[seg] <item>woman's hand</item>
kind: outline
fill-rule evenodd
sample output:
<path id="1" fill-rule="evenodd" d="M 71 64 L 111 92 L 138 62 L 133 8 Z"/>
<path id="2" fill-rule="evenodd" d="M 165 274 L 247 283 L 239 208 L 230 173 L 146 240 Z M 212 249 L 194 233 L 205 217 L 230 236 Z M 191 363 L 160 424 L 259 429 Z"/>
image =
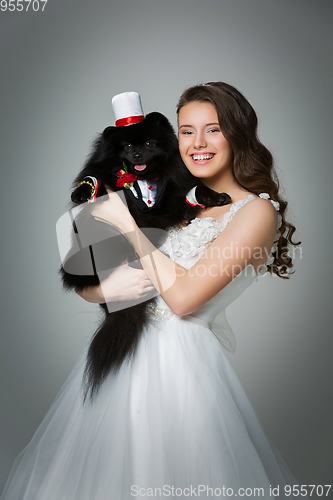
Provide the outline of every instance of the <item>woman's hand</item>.
<path id="1" fill-rule="evenodd" d="M 147 275 L 143 269 L 132 268 L 126 263 L 116 268 L 111 274 L 101 281 L 100 285 L 105 301 L 106 302 L 121 301 L 132 302 L 126 306 L 128 307 L 144 300 L 147 300 L 148 295 L 152 296 L 152 293 L 155 289 Z"/>
<path id="2" fill-rule="evenodd" d="M 126 302 L 126 307 L 142 302 L 157 295 L 156 290 L 147 276 L 145 272 L 141 269 L 132 268 L 127 263 L 117 267 L 112 273 L 105 277 L 98 286 L 92 287 L 88 287 L 80 291 L 76 290 L 76 293 L 85 300 L 92 303 L 121 302 Z"/>
<path id="3" fill-rule="evenodd" d="M 122 192 L 118 193 L 114 192 L 109 189 L 107 189 L 108 194 L 99 198 L 93 203 L 92 202 L 90 210 L 92 216 L 96 219 L 114 226 L 124 233 L 134 230 L 134 221 L 127 207 L 124 195 Z"/>

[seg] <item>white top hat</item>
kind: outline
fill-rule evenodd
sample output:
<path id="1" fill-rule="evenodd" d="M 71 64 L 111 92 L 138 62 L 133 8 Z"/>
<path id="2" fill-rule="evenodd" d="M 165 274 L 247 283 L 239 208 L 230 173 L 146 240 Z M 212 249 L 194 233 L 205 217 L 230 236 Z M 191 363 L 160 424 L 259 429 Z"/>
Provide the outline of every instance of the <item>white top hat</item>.
<path id="1" fill-rule="evenodd" d="M 113 111 L 115 118 L 115 126 L 124 126 L 129 125 L 140 122 L 144 119 L 140 96 L 137 92 L 126 92 L 119 94 L 115 95 L 112 99 L 112 105 Z"/>

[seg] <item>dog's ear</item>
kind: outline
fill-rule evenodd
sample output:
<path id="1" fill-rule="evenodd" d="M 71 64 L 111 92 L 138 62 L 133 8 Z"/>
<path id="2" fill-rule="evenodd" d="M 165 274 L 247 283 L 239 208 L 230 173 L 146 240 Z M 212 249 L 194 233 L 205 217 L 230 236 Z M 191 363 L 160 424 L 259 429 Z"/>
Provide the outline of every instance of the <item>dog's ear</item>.
<path id="1" fill-rule="evenodd" d="M 162 114 L 158 112 L 150 112 L 152 113 L 147 114 L 145 120 L 146 118 L 146 121 L 155 126 L 166 126 L 170 128 L 172 128 L 170 123 L 168 119 Z"/>
<path id="2" fill-rule="evenodd" d="M 113 126 L 107 126 L 102 133 L 103 138 L 107 139 L 113 134 L 114 134 L 117 129 L 117 127 Z"/>

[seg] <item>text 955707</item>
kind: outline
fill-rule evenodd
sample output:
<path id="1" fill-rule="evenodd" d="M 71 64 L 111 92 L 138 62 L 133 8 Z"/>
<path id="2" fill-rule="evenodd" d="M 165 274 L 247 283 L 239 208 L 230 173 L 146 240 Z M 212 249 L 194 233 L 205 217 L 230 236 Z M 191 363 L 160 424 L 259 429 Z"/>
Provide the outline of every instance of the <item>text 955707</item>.
<path id="1" fill-rule="evenodd" d="M 48 0 L 0 0 L 0 11 L 8 11 L 12 12 L 17 11 L 17 12 L 30 11 L 35 11 L 33 12 L 42 11 L 43 13 Z"/>

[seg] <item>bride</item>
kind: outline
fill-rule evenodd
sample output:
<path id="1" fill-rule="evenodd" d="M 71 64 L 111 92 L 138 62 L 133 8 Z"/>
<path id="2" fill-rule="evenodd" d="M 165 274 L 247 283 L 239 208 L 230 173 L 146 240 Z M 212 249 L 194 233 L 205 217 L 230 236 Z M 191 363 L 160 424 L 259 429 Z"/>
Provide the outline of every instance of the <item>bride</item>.
<path id="1" fill-rule="evenodd" d="M 93 217 L 115 226 L 127 235 L 140 257 L 144 271 L 139 271 L 144 293 L 154 286 L 160 294 L 151 311 L 151 319 L 142 336 L 134 356 L 105 378 L 96 396 L 89 404 L 83 405 L 81 383 L 85 365 L 85 351 L 29 445 L 16 462 L 1 500 L 126 500 L 132 498 L 161 498 L 165 496 L 214 498 L 243 496 L 267 498 L 292 496 L 292 488 L 297 482 L 266 435 L 222 349 L 233 341 L 222 311 L 260 275 L 269 272 L 285 278 L 292 267 L 292 261 L 288 254 L 295 228 L 285 220 L 286 202 L 280 198 L 270 153 L 257 139 L 257 117 L 252 107 L 239 91 L 221 81 L 188 88 L 178 102 L 179 149 L 183 160 L 190 172 L 215 191 L 229 193 L 232 205 L 206 209 L 186 226 L 173 228 L 159 251 L 155 248 L 139 229 L 119 196 L 110 192 L 106 200 L 92 205 Z M 84 290 L 81 294 L 86 300 L 94 302 L 114 300 L 112 277 L 97 287 Z M 194 190 L 189 198 L 196 203 Z M 213 322 L 219 314 L 219 324 Z"/>

